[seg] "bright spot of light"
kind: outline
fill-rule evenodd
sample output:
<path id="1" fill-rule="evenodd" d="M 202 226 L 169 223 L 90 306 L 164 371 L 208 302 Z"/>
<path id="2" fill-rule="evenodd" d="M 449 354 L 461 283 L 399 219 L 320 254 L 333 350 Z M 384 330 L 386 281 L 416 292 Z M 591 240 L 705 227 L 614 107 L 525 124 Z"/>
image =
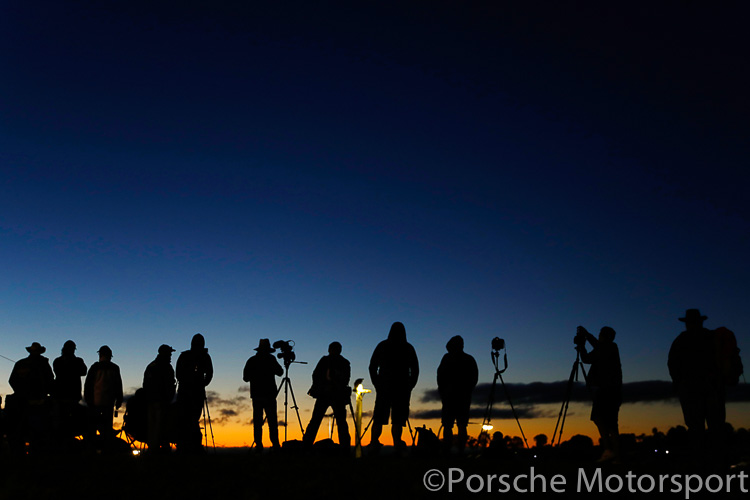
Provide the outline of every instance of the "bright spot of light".
<path id="1" fill-rule="evenodd" d="M 132 452 L 133 456 L 139 456 L 140 454 L 140 450 L 133 450 Z"/>
<path id="2" fill-rule="evenodd" d="M 482 427 L 483 430 L 485 431 L 489 431 L 493 429 L 493 426 L 490 424 L 484 424 Z"/>

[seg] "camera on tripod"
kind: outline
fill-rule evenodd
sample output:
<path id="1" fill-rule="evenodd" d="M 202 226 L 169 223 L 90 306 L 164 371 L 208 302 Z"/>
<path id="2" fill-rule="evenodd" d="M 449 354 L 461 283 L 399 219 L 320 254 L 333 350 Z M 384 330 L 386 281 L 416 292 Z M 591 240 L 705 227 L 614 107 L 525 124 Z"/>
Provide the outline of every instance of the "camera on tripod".
<path id="1" fill-rule="evenodd" d="M 491 346 L 493 351 L 497 351 L 501 350 L 505 348 L 505 340 L 501 338 L 498 337 L 494 337 L 491 342 Z"/>
<path id="2" fill-rule="evenodd" d="M 277 349 L 280 351 L 277 355 L 277 359 L 283 359 L 284 365 L 288 367 L 289 365 L 295 361 L 296 355 L 293 350 L 295 344 L 293 340 L 280 340 L 273 343 L 273 348 Z"/>
<path id="3" fill-rule="evenodd" d="M 582 326 L 578 326 L 576 332 L 574 339 L 574 344 L 579 348 L 583 347 L 587 340 L 588 331 Z"/>

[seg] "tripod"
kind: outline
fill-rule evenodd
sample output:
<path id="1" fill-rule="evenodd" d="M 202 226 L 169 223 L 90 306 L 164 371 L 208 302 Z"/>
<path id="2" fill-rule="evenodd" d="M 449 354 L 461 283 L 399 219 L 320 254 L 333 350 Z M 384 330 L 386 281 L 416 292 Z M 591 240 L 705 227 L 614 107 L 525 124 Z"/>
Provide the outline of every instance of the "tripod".
<path id="1" fill-rule="evenodd" d="M 502 373 L 507 370 L 508 366 L 507 359 L 507 350 L 504 354 L 504 367 L 501 371 L 498 366 L 499 354 L 499 349 L 493 349 L 491 355 L 495 371 L 493 382 L 491 387 L 482 427 L 483 432 L 487 431 L 493 427 L 490 425 L 492 408 L 494 401 L 495 391 L 498 379 L 500 380 L 513 415 L 517 423 L 525 444 L 526 448 L 528 448 L 528 444 L 526 438 L 515 410 L 506 386 L 502 377 Z"/>
<path id="2" fill-rule="evenodd" d="M 287 441 L 288 417 L 288 399 L 289 393 L 291 393 L 293 404 L 292 408 L 295 410 L 299 425 L 303 435 L 304 435 L 304 428 L 300 416 L 298 407 L 289 375 L 289 367 L 292 363 L 307 364 L 307 362 L 293 361 L 284 359 L 285 375 L 280 386 L 279 387 L 277 393 L 277 398 L 283 386 L 285 395 L 284 406 L 284 442 Z"/>
<path id="3" fill-rule="evenodd" d="M 207 396 L 204 395 L 204 401 L 203 424 L 204 434 L 207 447 L 208 445 L 208 434 L 204 431 L 206 431 L 206 423 L 208 423 L 208 428 L 211 434 L 211 439 L 214 452 L 216 451 L 213 431 L 210 414 L 208 401 Z"/>
<path id="4" fill-rule="evenodd" d="M 566 388 L 565 396 L 562 403 L 555 429 L 553 434 L 551 443 L 555 446 L 555 437 L 559 428 L 559 432 L 557 444 L 559 446 L 561 440 L 566 417 L 568 409 L 574 382 L 578 382 L 578 369 L 580 369 L 586 383 L 588 383 L 585 369 L 581 360 L 580 359 L 580 351 L 577 350 L 577 356 L 572 368 Z"/>

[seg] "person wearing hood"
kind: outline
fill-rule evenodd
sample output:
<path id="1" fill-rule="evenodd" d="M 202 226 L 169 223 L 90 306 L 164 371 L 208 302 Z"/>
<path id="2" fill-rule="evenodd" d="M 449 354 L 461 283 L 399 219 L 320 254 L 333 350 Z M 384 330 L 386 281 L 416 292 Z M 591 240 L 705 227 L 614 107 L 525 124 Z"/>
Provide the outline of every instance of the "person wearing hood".
<path id="1" fill-rule="evenodd" d="M 206 387 L 211 381 L 213 377 L 212 359 L 208 353 L 203 335 L 198 333 L 193 336 L 190 349 L 182 352 L 178 358 L 176 365 L 176 376 L 178 383 L 177 399 L 178 411 L 178 428 L 177 445 L 178 451 L 193 451 L 198 452 L 203 451 L 200 421 L 206 399 Z"/>
<path id="2" fill-rule="evenodd" d="M 164 344 L 159 347 L 157 357 L 147 367 L 144 373 L 143 388 L 148 405 L 148 434 L 147 445 L 150 453 L 171 451 L 169 434 L 167 425 L 169 408 L 175 394 L 175 374 L 171 364 L 172 354 L 175 350 L 169 345 Z"/>
<path id="3" fill-rule="evenodd" d="M 464 352 L 464 342 L 462 336 L 453 336 L 446 345 L 447 352 L 443 357 L 437 371 L 437 378 L 438 390 L 442 403 L 441 418 L 444 430 L 443 437 L 444 448 L 449 451 L 452 445 L 453 437 L 453 426 L 455 421 L 458 428 L 458 447 L 461 452 L 466 443 L 468 436 L 467 430 L 472 393 L 478 381 L 478 367 L 474 357 Z"/>
<path id="4" fill-rule="evenodd" d="M 401 322 L 396 322 L 392 325 L 387 339 L 378 344 L 372 355 L 369 366 L 370 378 L 376 390 L 376 398 L 372 425 L 370 446 L 376 448 L 380 446 L 379 440 L 383 426 L 388 424 L 390 414 L 393 443 L 396 448 L 404 448 L 405 444 L 401 438 L 403 427 L 407 425 L 411 392 L 416 385 L 419 374 L 419 365 L 417 355 L 413 346 L 407 342 L 405 327 Z"/>

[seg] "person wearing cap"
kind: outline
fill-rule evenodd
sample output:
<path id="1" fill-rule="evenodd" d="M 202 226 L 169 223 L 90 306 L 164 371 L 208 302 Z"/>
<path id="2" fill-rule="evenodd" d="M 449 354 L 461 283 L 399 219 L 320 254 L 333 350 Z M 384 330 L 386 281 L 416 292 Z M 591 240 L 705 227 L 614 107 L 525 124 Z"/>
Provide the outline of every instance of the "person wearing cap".
<path id="1" fill-rule="evenodd" d="M 443 439 L 443 444 L 446 451 L 450 451 L 453 439 L 453 426 L 455 421 L 458 428 L 458 450 L 463 452 L 468 436 L 467 429 L 468 425 L 472 393 L 478 381 L 478 367 L 474 357 L 464 352 L 464 339 L 460 336 L 453 336 L 446 345 L 447 352 L 443 357 L 437 371 L 437 385 L 442 404 L 441 419 L 444 428 Z"/>
<path id="2" fill-rule="evenodd" d="M 310 447 L 314 442 L 320 425 L 327 409 L 331 406 L 338 431 L 339 444 L 346 453 L 350 450 L 351 442 L 347 421 L 347 406 L 350 402 L 351 392 L 349 385 L 351 373 L 350 362 L 341 355 L 342 347 L 339 342 L 334 342 L 329 345 L 327 356 L 323 356 L 312 373 L 312 387 L 307 393 L 316 399 L 311 418 L 303 437 L 303 442 Z"/>
<path id="3" fill-rule="evenodd" d="M 167 452 L 171 451 L 170 444 L 170 433 L 167 424 L 169 407 L 175 395 L 175 373 L 171 363 L 172 354 L 175 350 L 169 345 L 163 344 L 159 347 L 157 357 L 148 365 L 144 373 L 143 386 L 145 398 L 148 403 L 148 432 L 147 445 L 150 453 Z"/>
<path id="4" fill-rule="evenodd" d="M 87 368 L 83 360 L 75 355 L 76 345 L 72 340 L 67 340 L 61 350 L 61 356 L 55 359 L 53 363 L 53 368 L 55 376 L 53 394 L 57 410 L 57 422 L 60 431 L 64 437 L 73 437 L 76 433 L 75 422 L 81 408 L 79 404 L 82 398 L 82 387 L 81 378 L 87 374 Z"/>
<path id="5" fill-rule="evenodd" d="M 394 446 L 399 449 L 405 448 L 405 443 L 401 438 L 404 426 L 407 425 L 411 392 L 416 385 L 419 374 L 419 368 L 418 359 L 414 347 L 407 341 L 405 328 L 402 322 L 394 322 L 391 327 L 387 339 L 378 344 L 371 357 L 369 368 L 370 378 L 376 390 L 376 399 L 373 414 L 370 447 L 376 450 L 380 445 L 379 438 L 382 433 L 383 425 L 387 424 L 390 416 L 391 420 L 391 432 Z"/>
<path id="6" fill-rule="evenodd" d="M 725 390 L 720 368 L 714 352 L 714 339 L 710 331 L 702 325 L 708 316 L 702 315 L 698 309 L 688 309 L 684 317 L 678 319 L 685 324 L 685 331 L 681 332 L 673 342 L 668 355 L 668 369 L 681 406 L 691 445 L 691 451 L 695 459 L 712 455 L 718 459 L 722 452 L 724 427 L 726 418 L 725 401 Z"/>
<path id="7" fill-rule="evenodd" d="M 619 460 L 620 453 L 619 440 L 619 411 L 622 401 L 622 371 L 618 345 L 614 341 L 616 333 L 613 328 L 606 326 L 601 328 L 598 338 L 579 325 L 577 335 L 574 340 L 582 362 L 591 365 L 587 380 L 592 397 L 592 408 L 590 418 L 596 425 L 600 435 L 600 442 L 604 450 L 598 461 Z M 589 353 L 585 347 L 587 340 L 593 348 Z"/>
<path id="8" fill-rule="evenodd" d="M 190 349 L 182 352 L 179 356 L 176 365 L 176 376 L 178 383 L 177 402 L 178 410 L 177 417 L 179 421 L 178 425 L 177 446 L 178 451 L 203 451 L 200 421 L 206 397 L 206 386 L 211 382 L 213 375 L 212 361 L 205 344 L 204 336 L 198 333 L 193 336 Z"/>
<path id="9" fill-rule="evenodd" d="M 264 413 L 268 424 L 269 438 L 274 448 L 279 448 L 277 409 L 277 389 L 275 377 L 284 375 L 283 368 L 272 354 L 275 350 L 268 339 L 260 339 L 258 347 L 254 349 L 257 353 L 248 359 L 243 370 L 243 380 L 250 383 L 250 395 L 252 400 L 254 440 L 255 444 L 259 449 L 263 449 L 262 436 L 262 428 Z"/>
<path id="10" fill-rule="evenodd" d="M 119 366 L 111 361 L 113 355 L 112 350 L 106 345 L 102 345 L 98 351 L 99 361 L 94 363 L 89 369 L 84 382 L 84 400 L 88 406 L 90 419 L 90 437 L 94 438 L 98 432 L 105 446 L 116 436 L 113 427 L 113 408 L 119 409 L 123 401 L 123 386 Z"/>

